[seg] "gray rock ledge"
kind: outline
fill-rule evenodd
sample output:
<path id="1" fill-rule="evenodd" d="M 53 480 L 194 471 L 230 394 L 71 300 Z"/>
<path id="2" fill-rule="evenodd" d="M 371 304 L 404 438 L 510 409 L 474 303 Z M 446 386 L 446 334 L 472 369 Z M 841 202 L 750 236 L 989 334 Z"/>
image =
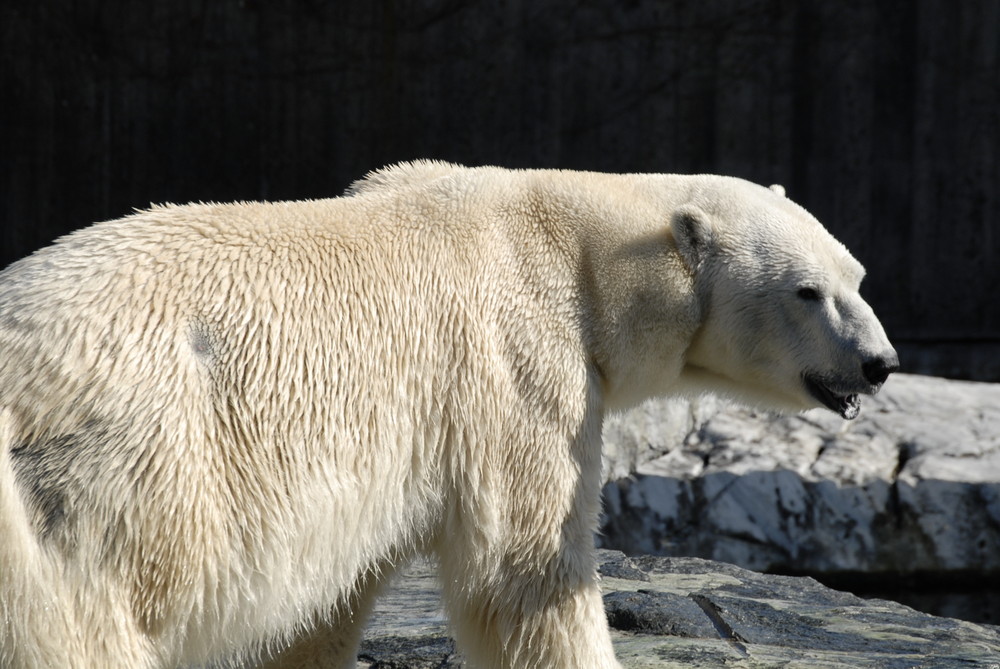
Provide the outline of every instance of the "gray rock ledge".
<path id="1" fill-rule="evenodd" d="M 599 551 L 605 605 L 617 654 L 625 668 L 717 668 L 721 667 L 851 669 L 866 667 L 892 669 L 969 667 L 979 669 L 1000 669 L 1000 628 L 927 615 L 892 602 L 863 599 L 826 588 L 812 579 L 764 575 L 726 564 L 693 558 L 627 557 L 616 551 Z M 359 667 L 378 669 L 432 669 L 465 666 L 447 632 L 433 566 L 421 561 L 408 568 L 377 606 L 359 656 Z"/>
<path id="2" fill-rule="evenodd" d="M 851 572 L 874 574 L 977 573 L 996 579 L 1000 574 L 1000 384 L 972 383 L 901 374 L 892 377 L 878 396 L 864 399 L 861 416 L 851 422 L 822 410 L 780 417 L 727 405 L 711 397 L 690 401 L 654 400 L 628 413 L 609 418 L 605 426 L 606 477 L 605 516 L 601 530 L 602 546 L 632 554 L 703 557 L 761 571 L 824 574 Z"/>

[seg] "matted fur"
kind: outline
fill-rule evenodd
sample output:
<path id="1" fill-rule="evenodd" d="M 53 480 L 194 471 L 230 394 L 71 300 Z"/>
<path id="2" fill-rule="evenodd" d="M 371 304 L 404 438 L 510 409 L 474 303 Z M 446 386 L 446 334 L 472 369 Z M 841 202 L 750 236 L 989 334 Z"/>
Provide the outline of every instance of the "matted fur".
<path id="1" fill-rule="evenodd" d="M 855 307 L 860 267 L 810 216 L 775 192 L 726 177 L 517 171 L 423 162 L 392 167 L 354 185 L 348 197 L 309 202 L 169 205 L 82 229 L 4 270 L 0 282 L 0 667 L 138 669 L 256 658 L 287 667 L 353 667 L 363 624 L 381 585 L 418 551 L 437 555 L 454 632 L 472 666 L 553 668 L 616 667 L 596 579 L 592 545 L 599 506 L 601 426 L 605 412 L 660 394 L 715 391 L 795 410 L 817 405 L 800 380 L 811 364 L 851 385 L 858 359 L 889 346 L 870 309 L 850 311 L 850 332 L 796 306 L 761 306 L 806 277 Z M 801 336 L 813 332 L 775 368 L 766 338 Z M 755 335 L 739 314 L 765 318 Z M 732 268 L 742 272 L 743 289 L 726 284 Z"/>

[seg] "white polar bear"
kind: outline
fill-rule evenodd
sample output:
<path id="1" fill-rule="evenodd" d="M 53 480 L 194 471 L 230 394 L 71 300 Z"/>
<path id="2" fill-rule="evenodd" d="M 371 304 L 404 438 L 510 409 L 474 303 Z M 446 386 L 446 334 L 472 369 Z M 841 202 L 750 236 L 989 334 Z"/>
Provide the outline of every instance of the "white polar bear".
<path id="1" fill-rule="evenodd" d="M 84 229 L 5 269 L 0 282 L 0 668 L 153 668 L 262 656 L 273 667 L 351 667 L 372 600 L 395 569 L 418 551 L 439 557 L 446 603 L 460 647 L 474 667 L 616 667 L 595 573 L 592 537 L 599 509 L 601 426 L 605 413 L 655 395 L 716 391 L 762 405 L 797 410 L 823 405 L 849 418 L 858 413 L 857 393 L 874 393 L 898 364 L 876 316 L 857 294 L 863 269 L 807 212 L 772 190 L 727 177 L 519 171 L 422 162 L 392 167 L 356 184 L 350 197 L 296 203 L 169 206 Z"/>

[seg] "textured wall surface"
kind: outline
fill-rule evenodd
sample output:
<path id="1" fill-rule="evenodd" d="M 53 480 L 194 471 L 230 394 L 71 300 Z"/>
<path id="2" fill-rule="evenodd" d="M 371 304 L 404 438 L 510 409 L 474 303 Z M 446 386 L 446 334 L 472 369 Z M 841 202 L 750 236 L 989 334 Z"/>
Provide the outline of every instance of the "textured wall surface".
<path id="1" fill-rule="evenodd" d="M 433 157 L 471 163 L 627 171 L 720 172 L 765 183 L 780 182 L 843 240 L 870 269 L 865 289 L 902 353 L 905 370 L 1000 379 L 1000 310 L 991 294 L 1000 281 L 1000 4 L 994 0 L 902 0 L 799 3 L 792 0 L 605 1 L 587 4 L 548 1 L 418 0 L 347 2 L 235 0 L 144 3 L 110 0 L 15 2 L 0 5 L 0 266 L 69 230 L 161 201 L 300 198 L 332 196 L 370 169 L 401 159 Z"/>

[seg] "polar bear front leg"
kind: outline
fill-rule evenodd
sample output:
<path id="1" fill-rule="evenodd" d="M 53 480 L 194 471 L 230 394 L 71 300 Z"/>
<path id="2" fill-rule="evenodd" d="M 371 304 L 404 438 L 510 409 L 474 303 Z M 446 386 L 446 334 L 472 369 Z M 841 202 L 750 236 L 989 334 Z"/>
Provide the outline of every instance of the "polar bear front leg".
<path id="1" fill-rule="evenodd" d="M 598 425 L 591 431 L 580 430 L 579 438 L 568 444 L 558 431 L 539 431 L 523 439 L 524 447 L 505 448 L 504 457 L 485 461 L 476 484 L 463 487 L 458 493 L 434 549 L 438 557 L 444 598 L 456 640 L 472 667 L 479 669 L 617 669 L 597 577 L 594 535 L 600 503 L 600 447 Z M 589 433 L 596 433 L 599 439 L 585 440 Z"/>
<path id="2" fill-rule="evenodd" d="M 258 669 L 348 669 L 356 666 L 359 646 L 364 629 L 378 595 L 391 575 L 392 569 L 386 568 L 371 571 L 359 580 L 352 594 L 334 608 L 329 619 L 324 618 L 317 621 L 305 631 L 299 633 L 287 647 L 275 652 Z"/>
<path id="3" fill-rule="evenodd" d="M 261 669 L 345 669 L 356 666 L 357 643 L 354 638 L 354 630 L 343 630 L 341 625 L 324 622 L 298 635 L 290 645 L 275 653 L 258 668 Z"/>
<path id="4" fill-rule="evenodd" d="M 488 566 L 482 556 L 462 565 L 460 557 L 451 551 L 441 559 L 441 575 L 446 603 L 455 636 L 471 667 L 485 669 L 618 669 L 610 639 L 601 594 L 597 584 L 591 548 L 578 546 L 555 558 L 544 569 L 518 562 L 517 556 L 509 556 Z"/>

